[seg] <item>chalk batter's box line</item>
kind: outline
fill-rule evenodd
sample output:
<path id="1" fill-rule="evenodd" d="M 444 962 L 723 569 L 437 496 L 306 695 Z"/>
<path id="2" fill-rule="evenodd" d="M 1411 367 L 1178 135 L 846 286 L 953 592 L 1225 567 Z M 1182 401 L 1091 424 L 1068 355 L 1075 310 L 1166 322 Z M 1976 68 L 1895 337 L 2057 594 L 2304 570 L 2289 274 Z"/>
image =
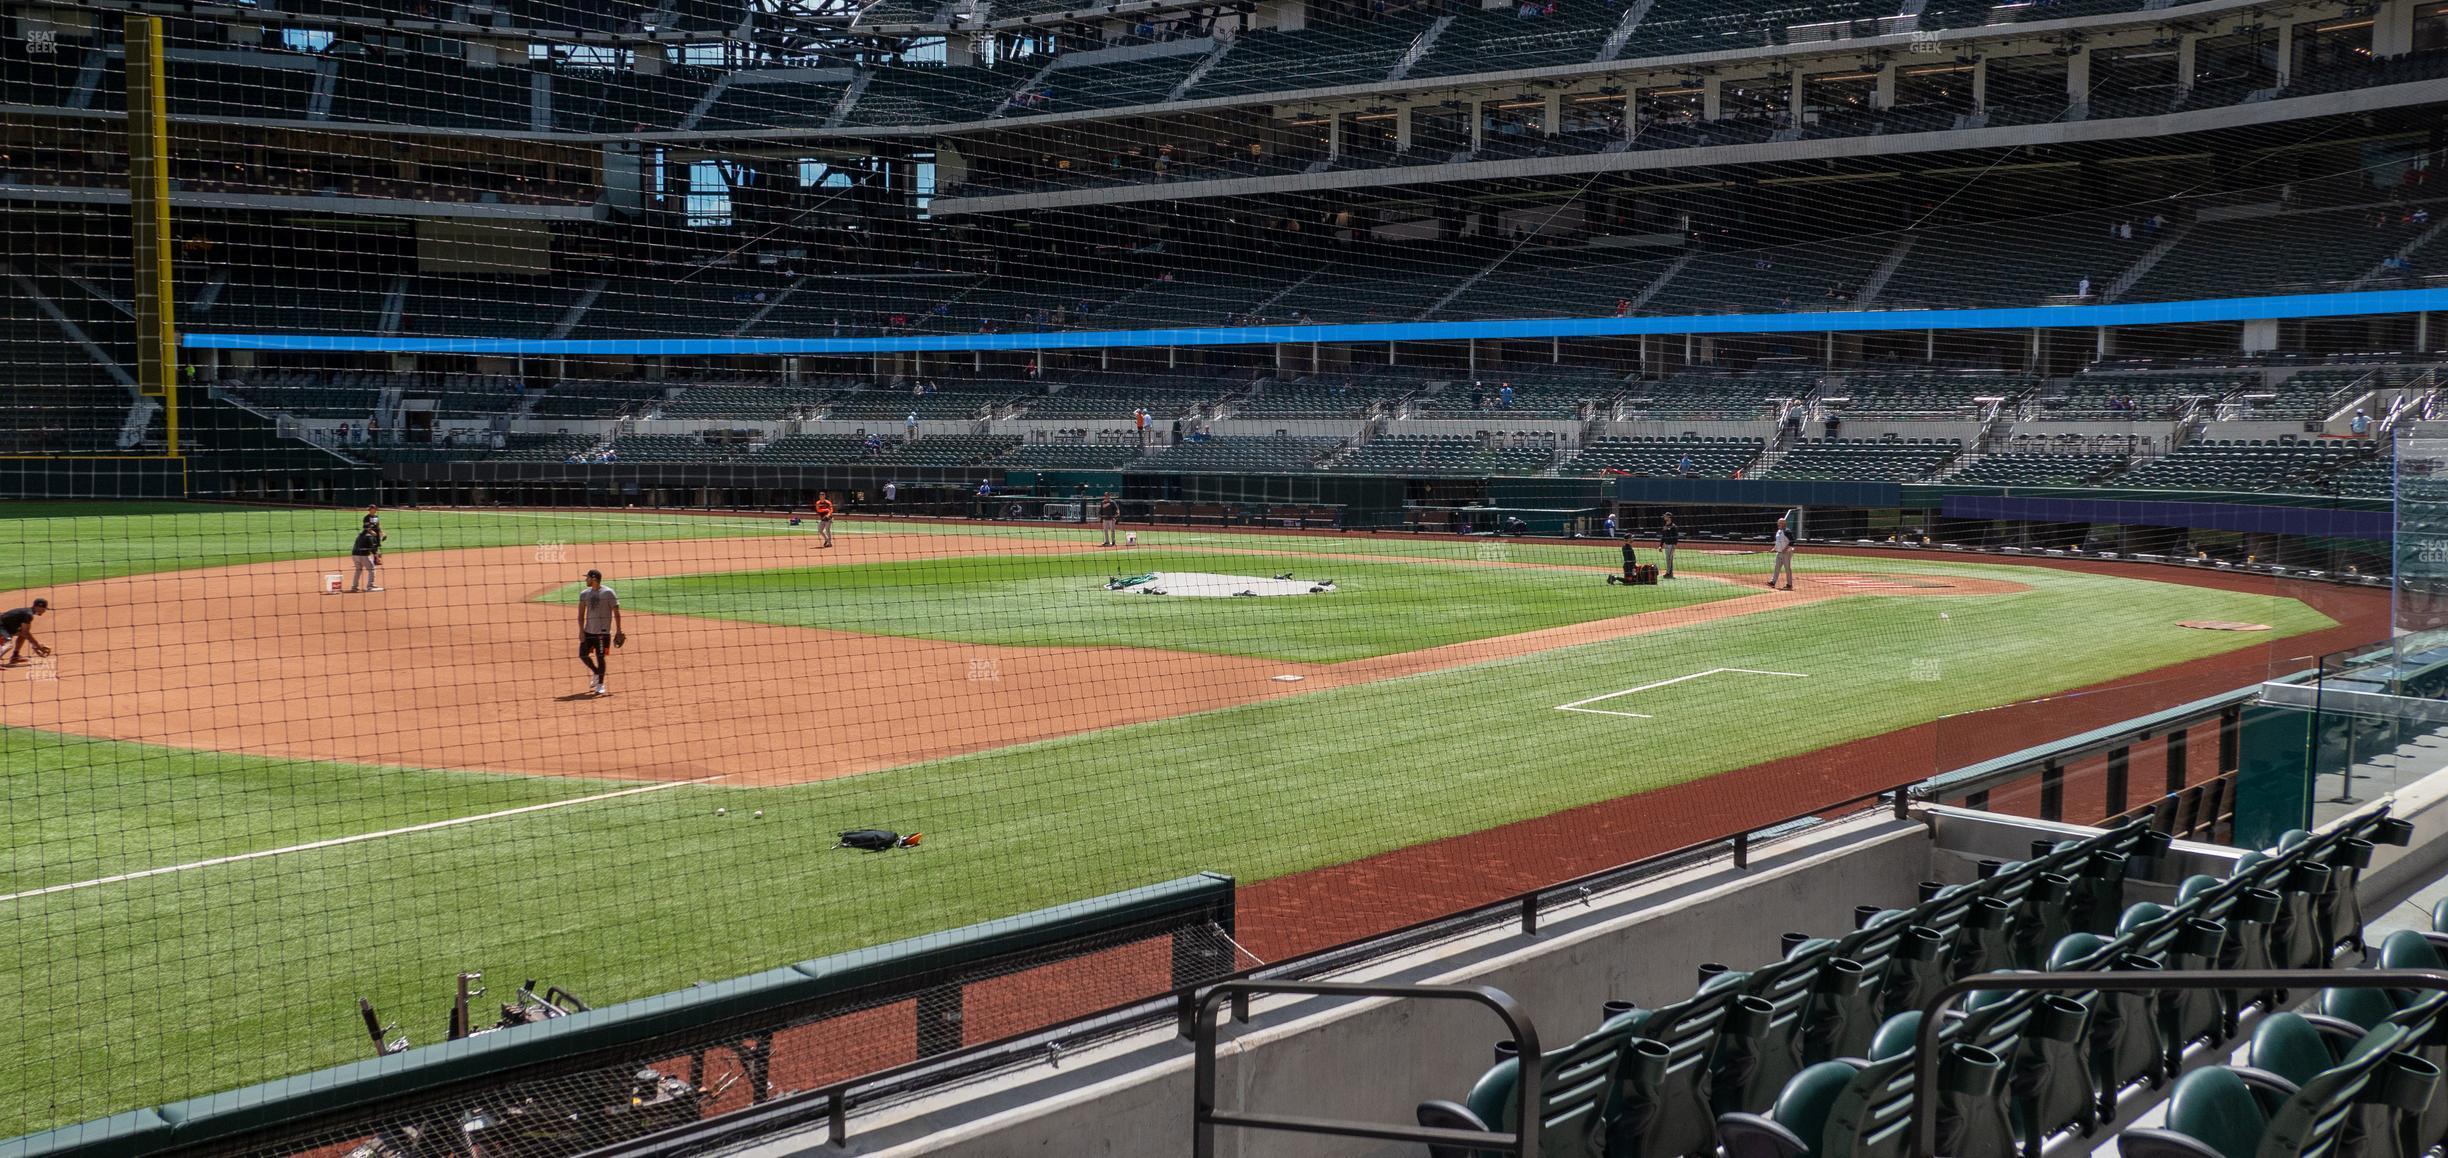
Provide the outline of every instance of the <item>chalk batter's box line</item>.
<path id="1" fill-rule="evenodd" d="M 1809 678 L 1807 674 L 1750 669 L 1719 667 L 1584 699 L 1558 706 L 1554 710 L 1640 719 L 1655 718 L 1649 714 L 1590 707 L 1586 706 L 1650 690 L 1718 674 L 1745 674 L 1789 678 Z"/>

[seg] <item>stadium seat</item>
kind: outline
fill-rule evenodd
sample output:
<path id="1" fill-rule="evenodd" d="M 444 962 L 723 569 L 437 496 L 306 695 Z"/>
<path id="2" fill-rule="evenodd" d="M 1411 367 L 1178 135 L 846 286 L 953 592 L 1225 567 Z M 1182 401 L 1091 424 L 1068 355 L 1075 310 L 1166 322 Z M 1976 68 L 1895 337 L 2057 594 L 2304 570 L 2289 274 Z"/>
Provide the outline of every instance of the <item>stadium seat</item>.
<path id="1" fill-rule="evenodd" d="M 1602 1144 L 1603 1115 L 1613 1083 L 1624 1063 L 1628 1034 L 1621 1026 L 1604 1026 L 1575 1043 L 1541 1055 L 1538 1107 L 1541 1158 L 1600 1158 L 1607 1153 Z M 1463 1103 L 1439 1100 L 1422 1103 L 1415 1114 L 1421 1126 L 1436 1128 L 1513 1131 L 1518 1129 L 1519 1059 L 1505 1056 L 1476 1082 Z M 1432 1158 L 1475 1158 L 1474 1152 L 1458 1147 L 1430 1146 Z"/>
<path id="2" fill-rule="evenodd" d="M 2439 1071 L 2396 1052 L 2407 1035 L 2402 1028 L 2384 1025 L 2365 1034 L 2334 1064 L 2301 1083 L 2264 1084 L 2273 1101 L 2265 1103 L 2254 1088 L 2258 1073 L 2217 1066 L 2194 1071 L 2179 1081 L 2169 1101 L 2166 1128 L 2130 1128 L 2118 1136 L 2119 1150 L 2127 1158 L 2284 1158 L 2330 1154 L 2357 1120 L 2356 1102 L 2367 1097 L 2407 1114 L 2435 1095 Z"/>
<path id="3" fill-rule="evenodd" d="M 1720 1035 L 1740 993 L 1734 985 L 1722 985 L 1657 1009 L 1610 1009 L 1607 1025 L 1620 1028 L 1641 1044 L 1636 1055 L 1627 1059 L 1606 1110 L 1606 1154 L 1611 1158 L 1669 1158 L 1706 1153 L 1717 1145 L 1715 1114 L 1710 1099 L 1715 1082 L 1709 1067 Z"/>
<path id="4" fill-rule="evenodd" d="M 2138 1085 L 2156 1087 L 2165 1080 L 2167 1049 L 2159 1038 L 2158 996 L 2150 992 L 2101 990 L 2072 995 L 2090 1006 L 2088 1062 L 2102 1119 L 2115 1117 L 2119 1096 Z M 2155 971 L 2160 963 L 2132 952 L 2127 944 L 2092 933 L 2078 932 L 2063 939 L 2052 953 L 2048 966 L 2050 972 L 2127 971 Z"/>

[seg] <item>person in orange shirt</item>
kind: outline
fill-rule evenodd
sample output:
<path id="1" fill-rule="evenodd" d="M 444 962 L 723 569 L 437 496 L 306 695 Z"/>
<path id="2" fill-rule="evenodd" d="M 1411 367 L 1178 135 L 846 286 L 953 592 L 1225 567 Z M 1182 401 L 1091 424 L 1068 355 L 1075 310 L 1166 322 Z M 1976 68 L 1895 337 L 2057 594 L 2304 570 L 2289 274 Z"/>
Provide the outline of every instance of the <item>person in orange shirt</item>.
<path id="1" fill-rule="evenodd" d="M 813 509 L 817 518 L 821 549 L 834 547 L 832 529 L 835 506 L 828 493 L 820 492 Z"/>

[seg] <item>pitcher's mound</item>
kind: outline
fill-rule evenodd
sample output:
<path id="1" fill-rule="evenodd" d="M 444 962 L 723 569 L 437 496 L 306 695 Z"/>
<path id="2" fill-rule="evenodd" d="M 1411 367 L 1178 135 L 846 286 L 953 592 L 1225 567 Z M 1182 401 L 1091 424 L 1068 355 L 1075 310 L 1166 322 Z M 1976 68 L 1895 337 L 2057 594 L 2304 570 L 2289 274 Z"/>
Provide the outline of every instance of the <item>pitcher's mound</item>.
<path id="1" fill-rule="evenodd" d="M 1109 579 L 1104 587 L 1109 591 L 1125 594 L 1188 597 L 1264 597 L 1327 594 L 1337 590 L 1333 579 L 1300 579 L 1285 577 L 1259 577 L 1197 572 L 1161 572 Z"/>

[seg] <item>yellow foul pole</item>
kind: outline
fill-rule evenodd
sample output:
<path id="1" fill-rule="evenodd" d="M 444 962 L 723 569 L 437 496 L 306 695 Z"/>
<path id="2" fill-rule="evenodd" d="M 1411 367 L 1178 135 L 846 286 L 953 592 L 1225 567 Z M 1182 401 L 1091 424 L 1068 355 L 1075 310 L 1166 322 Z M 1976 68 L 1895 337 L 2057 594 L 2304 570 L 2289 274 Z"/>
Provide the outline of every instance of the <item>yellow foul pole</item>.
<path id="1" fill-rule="evenodd" d="M 127 91 L 127 128 L 135 282 L 134 304 L 137 324 L 138 382 L 143 394 L 162 399 L 168 452 L 175 458 L 180 452 L 177 346 L 173 317 L 172 246 L 169 189 L 169 158 L 163 54 L 163 23 L 158 16 L 128 14 L 124 26 Z"/>

